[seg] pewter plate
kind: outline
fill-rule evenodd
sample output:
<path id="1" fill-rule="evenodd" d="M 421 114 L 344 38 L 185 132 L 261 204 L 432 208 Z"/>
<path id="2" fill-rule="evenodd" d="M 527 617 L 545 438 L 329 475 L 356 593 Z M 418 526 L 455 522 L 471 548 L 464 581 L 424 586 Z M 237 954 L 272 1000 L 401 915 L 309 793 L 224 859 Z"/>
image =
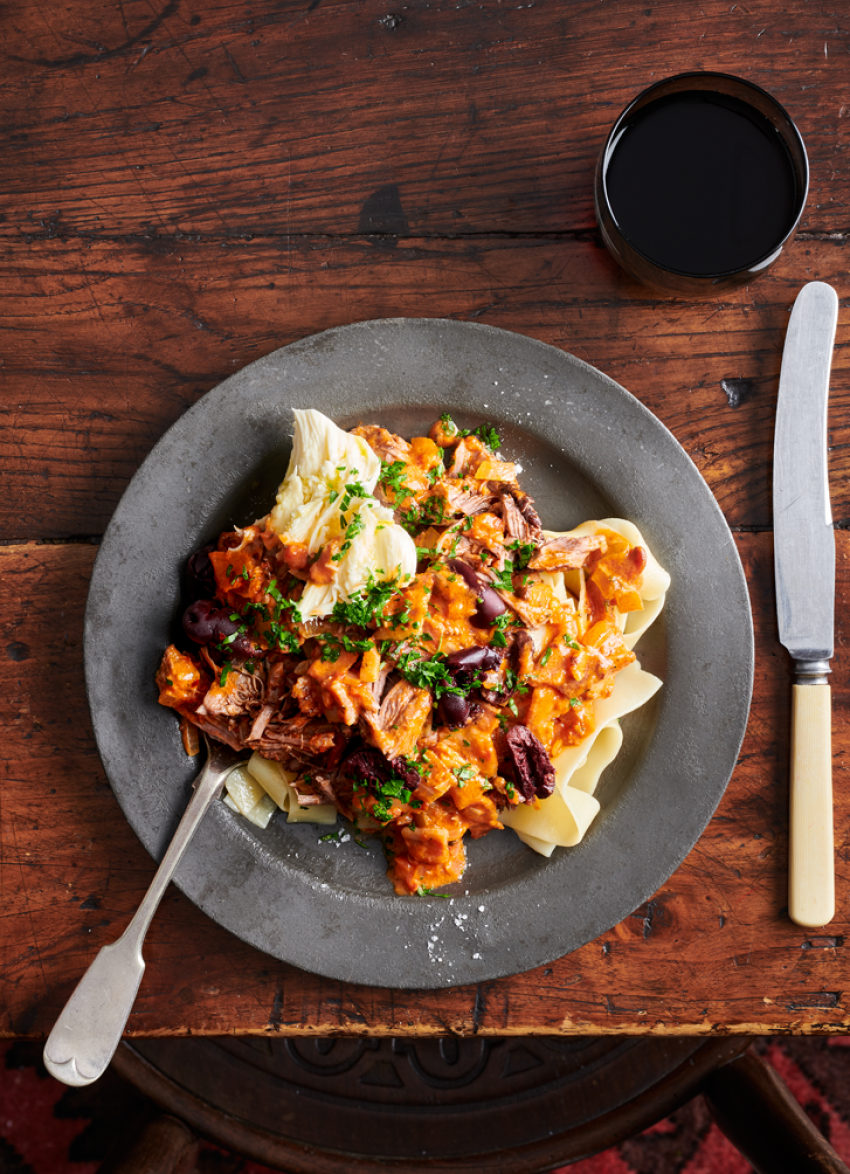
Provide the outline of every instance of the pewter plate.
<path id="1" fill-rule="evenodd" d="M 208 915 L 242 939 L 282 960 L 334 979 L 398 988 L 436 988 L 472 983 L 526 970 L 573 951 L 623 919 L 662 885 L 696 843 L 724 792 L 744 735 L 752 688 L 753 640 L 748 594 L 734 543 L 716 502 L 694 465 L 666 428 L 628 392 L 594 368 L 551 346 L 492 327 L 444 320 L 390 319 L 333 329 L 279 350 L 243 369 L 210 392 L 166 433 L 136 473 L 109 525 L 93 571 L 85 625 L 86 682 L 99 751 L 120 806 L 148 852 L 160 858 L 187 801 L 196 767 L 182 752 L 175 715 L 158 705 L 153 675 L 179 615 L 181 569 L 188 554 L 219 532 L 267 513 L 288 462 L 293 407 L 316 407 L 344 426 L 373 421 L 404 435 L 422 434 L 447 409 L 464 428 L 491 420 L 501 433 L 504 455 L 522 464 L 521 484 L 533 495 L 545 527 L 563 530 L 591 517 L 620 516 L 633 520 L 673 579 L 664 614 L 637 647 L 642 665 L 664 679 L 664 687 L 646 707 L 623 720 L 624 747 L 597 791 L 603 809 L 582 844 L 545 860 L 507 831 L 470 843 L 467 874 L 442 897 L 395 897 L 379 848 L 321 841 L 328 828 L 287 824 L 281 814 L 262 832 L 218 802 L 204 819 L 176 875 L 176 884 Z"/>

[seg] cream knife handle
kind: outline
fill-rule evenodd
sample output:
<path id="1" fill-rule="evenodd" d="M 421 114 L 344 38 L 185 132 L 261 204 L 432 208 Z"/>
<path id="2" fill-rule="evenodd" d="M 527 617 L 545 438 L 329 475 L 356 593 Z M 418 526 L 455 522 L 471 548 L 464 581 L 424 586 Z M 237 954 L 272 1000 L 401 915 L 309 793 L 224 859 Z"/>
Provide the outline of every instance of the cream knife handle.
<path id="1" fill-rule="evenodd" d="M 793 685 L 790 804 L 789 917 L 798 925 L 814 928 L 827 924 L 834 917 L 834 865 L 831 754 L 831 691 L 828 685 Z"/>

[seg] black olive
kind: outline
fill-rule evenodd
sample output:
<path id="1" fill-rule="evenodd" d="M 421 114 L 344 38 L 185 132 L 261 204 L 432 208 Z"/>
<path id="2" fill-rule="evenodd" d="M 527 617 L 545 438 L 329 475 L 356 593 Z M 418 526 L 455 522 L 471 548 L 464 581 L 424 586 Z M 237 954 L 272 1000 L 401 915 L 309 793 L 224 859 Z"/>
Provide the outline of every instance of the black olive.
<path id="1" fill-rule="evenodd" d="M 442 696 L 438 704 L 438 719 L 440 723 L 453 729 L 462 727 L 469 720 L 471 707 L 469 701 L 464 697 L 458 694 L 447 693 Z"/>
<path id="2" fill-rule="evenodd" d="M 479 601 L 477 609 L 470 621 L 474 627 L 483 628 L 491 626 L 497 617 L 503 614 L 507 610 L 506 606 L 494 589 L 481 581 L 474 569 L 460 559 L 451 559 L 448 565 L 463 578 L 468 587 L 475 592 Z"/>
<path id="3" fill-rule="evenodd" d="M 186 592 L 190 599 L 195 600 L 203 599 L 215 593 L 216 585 L 214 571 L 209 555 L 215 548 L 215 544 L 210 543 L 201 548 L 189 557 L 186 563 L 184 574 L 184 584 Z"/>

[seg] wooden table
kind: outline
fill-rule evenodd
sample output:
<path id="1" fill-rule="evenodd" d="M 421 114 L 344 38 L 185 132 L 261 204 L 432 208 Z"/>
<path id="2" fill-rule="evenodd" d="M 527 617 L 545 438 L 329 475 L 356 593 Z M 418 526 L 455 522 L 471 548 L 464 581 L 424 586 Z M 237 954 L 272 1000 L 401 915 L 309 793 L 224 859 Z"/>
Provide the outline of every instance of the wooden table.
<path id="1" fill-rule="evenodd" d="M 128 1029 L 131 1034 L 322 1033 L 424 1034 L 844 1032 L 850 1021 L 850 967 L 845 952 L 848 898 L 847 720 L 850 485 L 848 258 L 850 13 L 816 0 L 683 3 L 415 0 L 390 8 L 377 3 L 165 0 L 43 7 L 24 0 L 3 8 L 2 218 L 2 618 L 5 679 L 2 691 L 2 1032 L 15 1036 L 45 1034 L 95 950 L 119 934 L 149 883 L 154 866 L 123 819 L 98 761 L 83 691 L 81 633 L 87 585 L 98 541 L 132 473 L 170 424 L 226 375 L 279 346 L 337 324 L 386 316 L 431 316 L 490 323 L 563 347 L 626 385 L 674 432 L 712 488 L 731 526 L 750 583 L 757 641 L 756 691 L 744 747 L 724 800 L 699 843 L 661 891 L 619 925 L 571 955 L 526 975 L 443 992 L 399 992 L 342 985 L 300 972 L 240 943 L 171 890 L 147 938 L 148 971 Z M 739 73 L 773 92 L 797 120 L 810 154 L 812 186 L 797 242 L 759 282 L 712 301 L 659 298 L 620 274 L 601 244 L 592 211 L 593 164 L 610 123 L 631 97 L 653 81 L 690 68 Z M 820 933 L 800 930 L 785 915 L 790 662 L 776 640 L 770 525 L 771 447 L 780 355 L 791 302 L 809 279 L 831 281 L 842 300 L 830 406 L 831 483 L 838 542 L 837 655 L 833 665 L 838 917 Z"/>

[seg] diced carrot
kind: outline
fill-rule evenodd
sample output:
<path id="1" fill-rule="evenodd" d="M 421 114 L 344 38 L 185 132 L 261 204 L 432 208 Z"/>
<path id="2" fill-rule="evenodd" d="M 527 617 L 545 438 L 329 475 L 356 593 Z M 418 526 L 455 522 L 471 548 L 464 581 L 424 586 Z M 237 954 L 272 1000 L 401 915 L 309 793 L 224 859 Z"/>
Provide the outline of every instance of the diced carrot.
<path id="1" fill-rule="evenodd" d="M 268 574 L 246 550 L 238 551 L 213 551 L 209 557 L 213 566 L 218 592 L 221 597 L 228 600 L 232 597 L 257 600 L 265 595 L 268 578 Z"/>
<path id="2" fill-rule="evenodd" d="M 184 707 L 193 710 L 201 703 L 211 684 L 211 679 L 190 656 L 179 651 L 174 645 L 169 645 L 165 652 L 156 676 L 156 684 L 160 691 L 159 703 L 174 708 Z"/>
<path id="3" fill-rule="evenodd" d="M 516 468 L 515 463 L 490 459 L 484 459 L 476 470 L 474 475 L 476 480 L 504 482 L 512 483 L 516 481 Z"/>
<path id="4" fill-rule="evenodd" d="M 364 683 L 373 683 L 378 680 L 381 666 L 381 657 L 376 647 L 373 645 L 363 653 L 360 671 L 360 680 Z"/>
<path id="5" fill-rule="evenodd" d="M 458 810 L 462 812 L 468 807 L 481 801 L 484 797 L 480 776 L 476 775 L 464 780 L 460 780 L 451 788 L 449 793 Z"/>
<path id="6" fill-rule="evenodd" d="M 342 676 L 353 665 L 357 658 L 357 654 L 352 652 L 340 651 L 338 658 L 333 661 L 324 661 L 320 658 L 313 660 L 308 670 L 308 675 L 315 680 L 322 682 L 330 681 Z"/>

